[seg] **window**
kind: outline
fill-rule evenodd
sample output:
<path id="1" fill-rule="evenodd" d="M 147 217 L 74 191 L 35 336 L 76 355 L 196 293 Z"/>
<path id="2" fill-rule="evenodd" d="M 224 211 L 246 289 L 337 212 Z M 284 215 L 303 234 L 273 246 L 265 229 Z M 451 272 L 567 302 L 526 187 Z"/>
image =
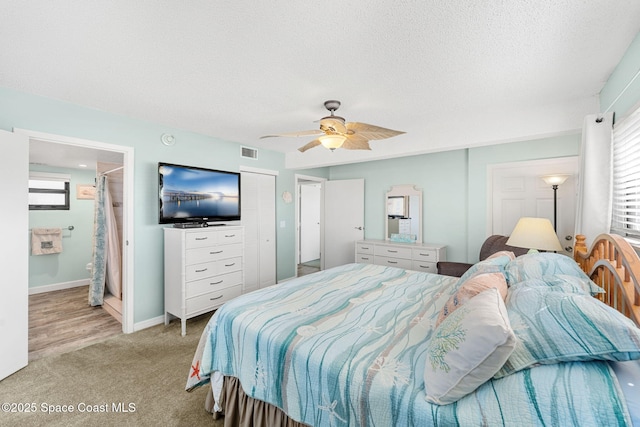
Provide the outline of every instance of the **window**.
<path id="1" fill-rule="evenodd" d="M 70 176 L 64 174 L 37 172 L 30 172 L 29 183 L 29 210 L 69 210 L 70 206 L 69 198 Z"/>
<path id="2" fill-rule="evenodd" d="M 640 238 L 640 108 L 614 126 L 613 137 L 613 186 L 612 209 L 612 231 L 628 237 Z"/>

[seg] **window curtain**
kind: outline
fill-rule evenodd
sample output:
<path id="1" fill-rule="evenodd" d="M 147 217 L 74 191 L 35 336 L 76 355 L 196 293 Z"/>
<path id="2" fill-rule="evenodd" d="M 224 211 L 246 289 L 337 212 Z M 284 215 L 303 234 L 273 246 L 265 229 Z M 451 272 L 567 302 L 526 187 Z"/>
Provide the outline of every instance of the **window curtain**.
<path id="1" fill-rule="evenodd" d="M 606 113 L 602 115 L 589 115 L 585 117 L 582 132 L 582 140 L 580 154 L 580 171 L 577 200 L 575 228 L 575 234 L 581 234 L 586 236 L 586 243 L 589 248 L 591 243 L 599 234 L 610 232 L 611 220 L 612 192 L 612 139 L 613 113 Z"/>

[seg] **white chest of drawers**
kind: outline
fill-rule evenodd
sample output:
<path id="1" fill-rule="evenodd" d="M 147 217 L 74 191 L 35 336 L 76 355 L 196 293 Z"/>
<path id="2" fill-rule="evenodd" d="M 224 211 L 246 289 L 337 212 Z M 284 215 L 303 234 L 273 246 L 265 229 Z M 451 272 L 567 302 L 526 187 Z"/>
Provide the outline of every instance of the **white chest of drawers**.
<path id="1" fill-rule="evenodd" d="M 244 271 L 244 259 L 243 227 L 239 226 L 216 227 L 188 229 L 164 228 L 164 272 L 165 324 L 169 323 L 170 315 L 180 318 L 182 335 L 186 335 L 186 320 L 217 308 L 227 301 L 242 294 Z"/>
<path id="2" fill-rule="evenodd" d="M 370 263 L 380 265 L 385 265 L 424 272 L 437 273 L 437 262 L 446 260 L 446 245 L 423 243 L 422 244 L 393 242 L 382 240 L 372 240 L 357 241 L 355 251 L 355 261 L 361 263 Z"/>

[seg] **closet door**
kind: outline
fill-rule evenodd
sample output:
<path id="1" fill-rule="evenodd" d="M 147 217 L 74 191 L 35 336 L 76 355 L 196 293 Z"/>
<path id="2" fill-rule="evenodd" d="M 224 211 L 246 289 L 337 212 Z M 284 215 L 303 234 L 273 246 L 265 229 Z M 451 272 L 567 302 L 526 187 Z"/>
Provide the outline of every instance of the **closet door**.
<path id="1" fill-rule="evenodd" d="M 0 218 L 6 226 L 3 230 L 3 243 L 0 247 L 0 266 L 4 278 L 0 282 L 0 291 L 2 295 L 0 299 L 0 381 L 28 364 L 28 265 L 29 243 L 28 203 L 29 143 L 27 137 L 0 130 L 0 144 L 3 154 L 3 165 L 0 169 L 0 191 L 4 208 L 0 210 Z"/>
<path id="2" fill-rule="evenodd" d="M 248 292 L 275 284 L 276 280 L 276 233 L 275 192 L 275 175 L 250 172 L 242 172 L 241 181 L 242 190 L 241 219 L 245 229 L 245 269 L 244 292 Z"/>

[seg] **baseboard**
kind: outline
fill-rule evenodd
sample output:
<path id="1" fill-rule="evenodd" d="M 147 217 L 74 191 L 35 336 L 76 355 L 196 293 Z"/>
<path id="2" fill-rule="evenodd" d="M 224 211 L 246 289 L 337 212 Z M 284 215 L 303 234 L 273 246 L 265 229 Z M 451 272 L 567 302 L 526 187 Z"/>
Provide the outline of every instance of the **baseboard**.
<path id="1" fill-rule="evenodd" d="M 153 318 L 140 322 L 134 323 L 134 332 L 164 323 L 164 315 L 162 315 L 157 317 Z"/>
<path id="2" fill-rule="evenodd" d="M 48 285 L 33 287 L 29 287 L 29 295 L 37 294 L 54 291 L 68 289 L 76 287 L 86 286 L 90 284 L 90 279 L 75 280 L 77 281 L 64 282 Z"/>

